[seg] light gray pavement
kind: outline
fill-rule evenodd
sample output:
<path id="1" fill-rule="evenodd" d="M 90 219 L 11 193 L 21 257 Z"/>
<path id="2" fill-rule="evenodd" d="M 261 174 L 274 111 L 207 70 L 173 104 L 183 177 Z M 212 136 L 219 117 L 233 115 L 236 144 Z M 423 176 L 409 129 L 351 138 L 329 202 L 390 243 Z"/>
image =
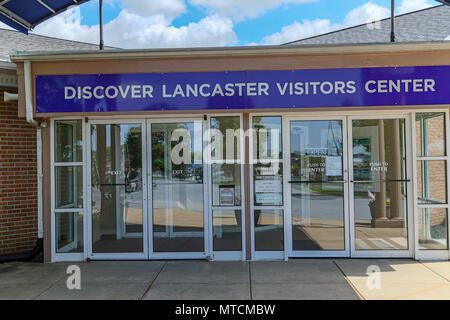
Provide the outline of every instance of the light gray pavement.
<path id="1" fill-rule="evenodd" d="M 152 300 L 163 299 L 216 300 L 241 300 L 262 299 L 266 300 L 311 299 L 319 300 L 338 299 L 450 299 L 450 262 L 420 262 L 409 260 L 389 260 L 313 259 L 299 259 L 286 262 L 277 261 L 237 262 L 178 261 L 99 261 L 74 264 L 79 266 L 81 271 L 81 290 L 67 290 L 66 282 L 69 275 L 65 272 L 70 263 L 43 264 L 39 263 L 14 263 L 0 264 L 0 299 L 93 299 L 98 300 L 113 299 Z M 380 268 L 380 288 L 371 290 L 367 286 L 367 268 L 374 265 Z"/>

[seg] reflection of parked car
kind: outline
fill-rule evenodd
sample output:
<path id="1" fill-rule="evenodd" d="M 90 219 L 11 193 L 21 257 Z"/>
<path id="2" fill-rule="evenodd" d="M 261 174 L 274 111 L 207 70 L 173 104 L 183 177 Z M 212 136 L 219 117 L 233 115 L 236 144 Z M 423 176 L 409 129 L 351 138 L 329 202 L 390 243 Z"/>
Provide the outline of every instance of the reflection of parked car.
<path id="1" fill-rule="evenodd" d="M 132 171 L 125 179 L 125 191 L 128 192 L 134 192 L 141 189 L 142 187 L 141 175 L 140 174 L 138 171 Z"/>

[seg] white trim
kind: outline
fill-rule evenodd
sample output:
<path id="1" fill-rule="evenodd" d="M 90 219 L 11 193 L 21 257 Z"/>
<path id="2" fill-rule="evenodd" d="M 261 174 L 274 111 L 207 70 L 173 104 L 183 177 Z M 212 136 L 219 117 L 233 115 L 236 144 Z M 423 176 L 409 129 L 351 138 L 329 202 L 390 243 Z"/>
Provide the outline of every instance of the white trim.
<path id="1" fill-rule="evenodd" d="M 93 253 L 89 258 L 92 260 L 146 260 L 147 258 L 144 252 L 139 253 L 137 252 L 129 252 L 125 253 L 121 252 L 118 252 L 114 253 Z"/>
<path id="2" fill-rule="evenodd" d="M 42 182 L 43 176 L 42 165 L 42 132 L 41 128 L 38 128 L 36 134 L 37 144 L 36 148 L 37 156 L 37 184 L 38 218 L 38 239 L 43 239 L 44 234 L 43 225 L 43 203 Z"/>
<path id="3" fill-rule="evenodd" d="M 212 258 L 215 261 L 241 261 L 239 260 L 246 261 L 242 259 L 242 251 L 213 251 Z M 243 243 L 243 246 L 245 246 L 245 243 Z"/>
<path id="4" fill-rule="evenodd" d="M 50 197 L 51 227 L 51 261 L 55 263 L 56 251 L 56 235 L 55 202 L 55 196 L 56 198 L 55 192 L 56 188 L 54 178 L 55 180 L 54 165 L 54 151 L 55 139 L 54 135 L 55 127 L 55 121 L 53 118 L 50 123 L 50 190 Z"/>
<path id="5" fill-rule="evenodd" d="M 83 162 L 55 162 L 54 165 L 54 167 L 63 167 L 67 166 L 70 167 L 83 166 Z"/>
<path id="6" fill-rule="evenodd" d="M 444 261 L 449 260 L 448 250 L 420 250 L 418 255 L 414 258 L 417 260 L 422 261 Z"/>
<path id="7" fill-rule="evenodd" d="M 56 253 L 52 258 L 52 262 L 80 262 L 84 260 L 84 253 Z"/>
<path id="8" fill-rule="evenodd" d="M 286 260 L 286 258 L 285 251 L 255 251 L 253 258 L 253 260 L 273 261 Z"/>

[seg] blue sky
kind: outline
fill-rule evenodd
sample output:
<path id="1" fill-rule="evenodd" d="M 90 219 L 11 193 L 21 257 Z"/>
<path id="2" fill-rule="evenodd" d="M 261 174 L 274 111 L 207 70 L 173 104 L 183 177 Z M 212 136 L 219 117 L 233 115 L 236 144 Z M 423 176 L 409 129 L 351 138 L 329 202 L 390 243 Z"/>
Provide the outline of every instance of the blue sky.
<path id="1" fill-rule="evenodd" d="M 390 11 L 390 0 L 211 0 L 104 0 L 105 45 L 127 48 L 181 47 L 279 44 L 387 17 Z M 94 43 L 98 43 L 98 0 L 92 0 L 80 6 L 48 21 L 37 27 L 34 32 L 50 36 Z M 439 4 L 433 0 L 396 0 L 396 13 L 401 14 Z"/>

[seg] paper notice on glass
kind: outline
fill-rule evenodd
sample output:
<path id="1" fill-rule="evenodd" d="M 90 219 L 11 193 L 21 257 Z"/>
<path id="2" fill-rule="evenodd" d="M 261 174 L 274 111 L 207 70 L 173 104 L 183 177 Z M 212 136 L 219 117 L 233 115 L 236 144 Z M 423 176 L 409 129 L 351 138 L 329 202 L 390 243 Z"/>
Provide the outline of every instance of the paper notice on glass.
<path id="1" fill-rule="evenodd" d="M 342 176 L 342 158 L 340 157 L 326 157 L 326 176 Z"/>
<path id="2" fill-rule="evenodd" d="M 257 192 L 256 197 L 256 203 L 260 205 L 269 205 L 267 204 L 274 205 L 278 205 L 282 204 L 282 194 L 280 193 L 274 194 L 276 193 L 262 193 L 258 194 Z"/>
<path id="3" fill-rule="evenodd" d="M 255 193 L 281 193 L 282 191 L 282 185 L 281 180 L 256 180 L 255 183 Z"/>

